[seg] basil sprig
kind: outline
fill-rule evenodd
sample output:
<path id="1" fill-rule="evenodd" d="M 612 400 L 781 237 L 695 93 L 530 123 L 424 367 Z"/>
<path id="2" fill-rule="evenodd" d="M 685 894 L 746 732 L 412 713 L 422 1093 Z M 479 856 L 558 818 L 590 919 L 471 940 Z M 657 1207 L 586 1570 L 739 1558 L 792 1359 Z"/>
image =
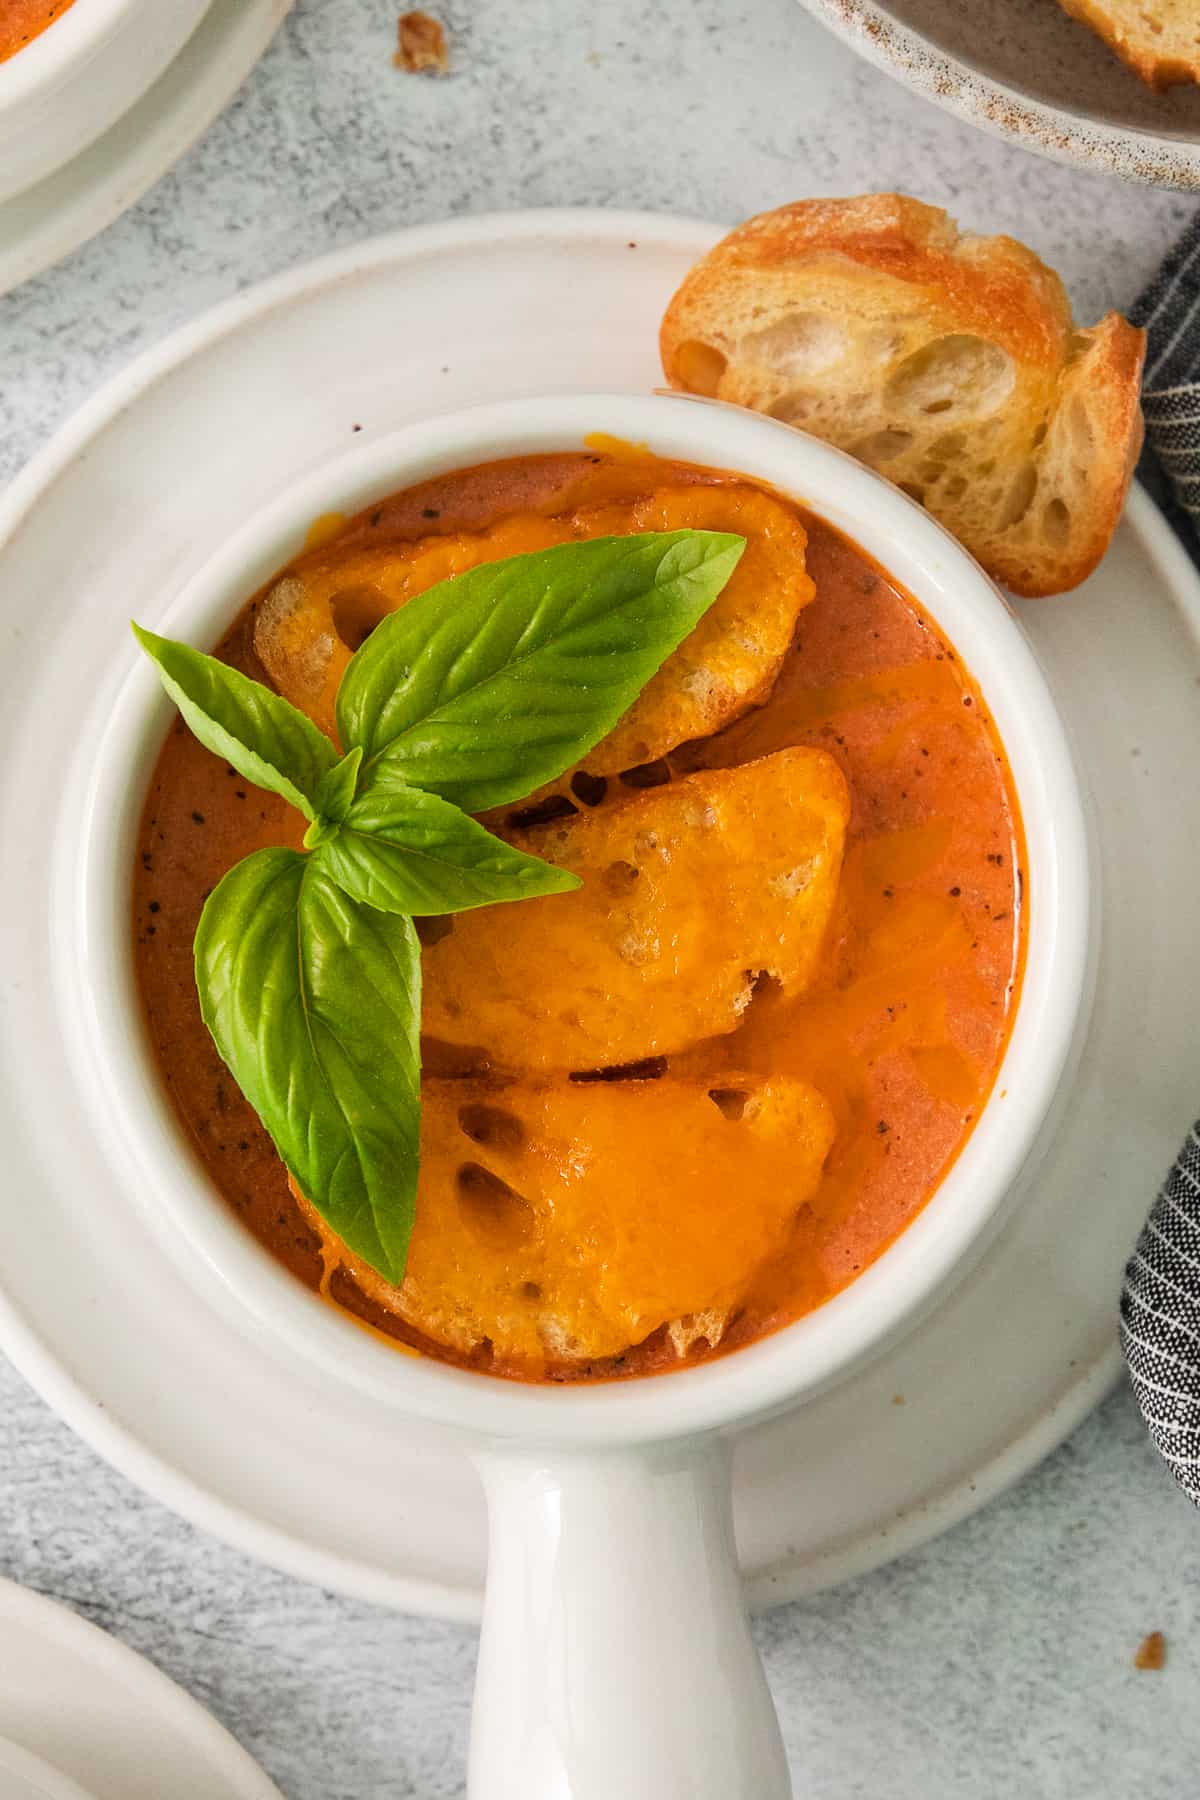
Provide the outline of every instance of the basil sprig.
<path id="1" fill-rule="evenodd" d="M 203 1017 L 218 1050 L 305 1196 L 348 1247 L 394 1284 L 402 1279 L 415 1208 L 420 1132 L 420 950 L 412 918 L 572 890 L 579 877 L 517 850 L 469 814 L 522 797 L 561 774 L 607 734 L 716 598 L 742 555 L 744 539 L 714 532 L 677 531 L 567 544 L 488 565 L 431 588 L 383 620 L 348 663 L 335 703 L 343 754 L 290 702 L 216 659 L 134 626 L 134 632 L 195 735 L 249 781 L 283 796 L 309 820 L 304 850 L 260 849 L 229 870 L 206 901 L 195 937 L 195 974 Z"/>

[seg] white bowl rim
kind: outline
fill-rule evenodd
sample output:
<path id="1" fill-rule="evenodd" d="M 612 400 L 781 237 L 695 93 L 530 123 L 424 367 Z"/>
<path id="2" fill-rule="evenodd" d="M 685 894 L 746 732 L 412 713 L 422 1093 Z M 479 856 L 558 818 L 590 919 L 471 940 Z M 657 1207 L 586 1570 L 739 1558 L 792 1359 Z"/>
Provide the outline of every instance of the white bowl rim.
<path id="1" fill-rule="evenodd" d="M 72 4 L 24 46 L 0 64 L 0 124 L 8 108 L 22 105 L 44 88 L 52 88 L 76 66 L 87 61 L 128 18 L 145 4 L 145 0 L 74 0 Z"/>
<path id="2" fill-rule="evenodd" d="M 210 643 L 247 595 L 299 548 L 310 519 L 332 510 L 353 511 L 426 475 L 502 455 L 569 448 L 595 430 L 647 442 L 662 453 L 748 473 L 795 494 L 855 538 L 920 599 L 977 676 L 1008 752 L 1023 806 L 1032 908 L 1022 1001 L 993 1094 L 959 1158 L 925 1208 L 881 1258 L 827 1304 L 775 1334 L 695 1369 L 636 1381 L 560 1387 L 506 1383 L 386 1349 L 304 1289 L 242 1228 L 189 1157 L 140 1035 L 129 1031 L 132 996 L 128 966 L 128 840 L 145 782 L 129 780 L 130 760 L 155 754 L 170 710 L 131 644 L 124 683 L 98 743 L 85 731 L 86 826 L 78 848 L 63 847 L 62 879 L 56 881 L 55 942 L 63 1028 L 103 1139 L 154 1197 L 150 1212 L 182 1261 L 216 1275 L 242 1322 L 400 1411 L 488 1436 L 540 1438 L 578 1447 L 648 1441 L 741 1423 L 818 1390 L 909 1324 L 956 1271 L 995 1216 L 1033 1146 L 1072 1046 L 1084 992 L 1089 914 L 1086 832 L 1069 749 L 1041 671 L 1002 597 L 966 552 L 906 495 L 831 447 L 759 415 L 682 395 L 558 395 L 495 404 L 421 422 L 349 450 L 250 519 L 147 625 Z M 962 641 L 981 634 L 993 647 L 997 665 L 983 674 Z M 944 622 L 946 605 L 962 614 L 956 629 Z"/>
<path id="3" fill-rule="evenodd" d="M 1055 161 L 1086 169 L 1100 169 L 1134 183 L 1185 190 L 1200 188 L 1200 149 L 1194 141 L 1113 124 L 1034 98 L 966 64 L 903 21 L 877 0 L 798 0 L 868 62 L 949 113 L 999 139 L 1033 149 Z"/>

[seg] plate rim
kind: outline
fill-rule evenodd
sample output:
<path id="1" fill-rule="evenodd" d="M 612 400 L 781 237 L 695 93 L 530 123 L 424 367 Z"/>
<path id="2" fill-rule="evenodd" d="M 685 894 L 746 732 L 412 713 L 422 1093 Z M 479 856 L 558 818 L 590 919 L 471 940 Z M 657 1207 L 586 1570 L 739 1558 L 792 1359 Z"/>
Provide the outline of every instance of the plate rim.
<path id="1" fill-rule="evenodd" d="M 606 241 L 645 237 L 697 251 L 699 239 L 714 240 L 723 227 L 682 215 L 579 207 L 490 213 L 397 230 L 324 255 L 253 286 L 178 328 L 112 376 L 63 424 L 0 495 L 0 551 L 12 540 L 25 516 L 87 449 L 91 440 L 162 377 L 263 313 L 313 291 L 399 260 L 498 241 L 600 237 Z M 320 1548 L 300 1532 L 270 1524 L 184 1474 L 93 1398 L 50 1349 L 20 1306 L 0 1288 L 0 1348 L 65 1423 L 135 1485 L 205 1531 L 293 1576 L 417 1614 L 473 1623 L 480 1617 L 481 1589 L 472 1582 L 449 1582 L 401 1573 Z M 1110 1346 L 983 1464 L 897 1517 L 887 1528 L 809 1560 L 771 1563 L 746 1581 L 751 1606 L 772 1607 L 872 1569 L 950 1527 L 1023 1476 L 1068 1435 L 1113 1386 L 1121 1370 L 1114 1309 Z M 1200 573 L 1149 496 L 1135 485 L 1125 520 L 1200 633 Z"/>
<path id="2" fill-rule="evenodd" d="M 1140 185 L 1184 191 L 1200 190 L 1200 143 L 1111 125 L 1036 99 L 975 70 L 896 17 L 878 0 L 797 0 L 802 7 L 865 60 L 924 99 L 991 136 L 1073 167 L 1103 172 Z"/>
<path id="3" fill-rule="evenodd" d="M 90 1665 L 103 1664 L 130 1690 L 131 1698 L 151 1705 L 157 1718 L 168 1712 L 179 1731 L 212 1761 L 212 1771 L 230 1782 L 230 1795 L 243 1800 L 284 1800 L 276 1785 L 221 1721 L 194 1696 L 148 1658 L 64 1602 L 5 1577 L 0 1577 L 0 1635 L 13 1628 L 37 1637 L 42 1643 L 65 1644 Z M 52 1759 L 40 1750 L 37 1754 L 54 1767 Z M 18 1737 L 10 1741 L 26 1749 Z"/>

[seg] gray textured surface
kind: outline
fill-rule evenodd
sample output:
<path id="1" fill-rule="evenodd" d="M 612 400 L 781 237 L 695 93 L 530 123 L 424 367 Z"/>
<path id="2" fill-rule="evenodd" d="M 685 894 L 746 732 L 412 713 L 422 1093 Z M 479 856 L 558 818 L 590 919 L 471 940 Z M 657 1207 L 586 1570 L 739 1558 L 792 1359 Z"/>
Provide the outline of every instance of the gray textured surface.
<path id="1" fill-rule="evenodd" d="M 368 233 L 455 213 L 532 204 L 643 205 L 731 219 L 799 194 L 898 186 L 950 206 L 965 222 L 1024 235 L 1064 272 L 1083 316 L 1130 298 L 1187 214 L 1190 203 L 1059 168 L 962 128 L 860 64 L 784 0 L 458 0 L 444 10 L 455 35 L 456 75 L 444 82 L 406 80 L 389 67 L 396 8 L 384 0 L 304 0 L 248 86 L 193 152 L 123 220 L 56 270 L 0 302 L 0 475 L 10 475 L 102 377 L 173 326 L 250 281 Z M 1142 1800 L 1192 1800 L 1199 1747 L 1200 1522 L 1159 1469 L 1126 1394 L 1119 1394 L 1020 1489 L 929 1548 L 836 1593 L 776 1613 L 758 1627 L 803 1794 L 817 1800 L 1077 1800 L 1135 1791 Z M 151 1657 L 219 1715 L 294 1800 L 435 1800 L 461 1794 L 474 1636 L 341 1600 L 261 1568 L 188 1528 L 104 1466 L 57 1422 L 12 1371 L 0 1366 L 0 1566 L 17 1579 L 69 1603 Z M 1171 1659 L 1162 1675 L 1136 1674 L 1130 1663 L 1141 1636 L 1154 1627 L 1168 1633 Z M 813 77 L 797 100 L 799 66 Z"/>

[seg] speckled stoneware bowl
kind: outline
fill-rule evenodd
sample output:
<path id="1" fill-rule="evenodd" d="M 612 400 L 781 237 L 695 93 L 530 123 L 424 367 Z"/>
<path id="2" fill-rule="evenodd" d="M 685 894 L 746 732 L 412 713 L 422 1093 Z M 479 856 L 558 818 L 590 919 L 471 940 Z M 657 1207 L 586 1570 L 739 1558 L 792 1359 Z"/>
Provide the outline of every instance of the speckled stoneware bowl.
<path id="1" fill-rule="evenodd" d="M 1167 187 L 1200 189 L 1200 85 L 1183 85 L 1159 95 L 1143 84 L 1092 31 L 1070 19 L 1052 0 L 854 0 L 800 0 L 808 9 L 873 63 L 961 118 L 1060 160 L 1097 167 L 1131 180 Z"/>

